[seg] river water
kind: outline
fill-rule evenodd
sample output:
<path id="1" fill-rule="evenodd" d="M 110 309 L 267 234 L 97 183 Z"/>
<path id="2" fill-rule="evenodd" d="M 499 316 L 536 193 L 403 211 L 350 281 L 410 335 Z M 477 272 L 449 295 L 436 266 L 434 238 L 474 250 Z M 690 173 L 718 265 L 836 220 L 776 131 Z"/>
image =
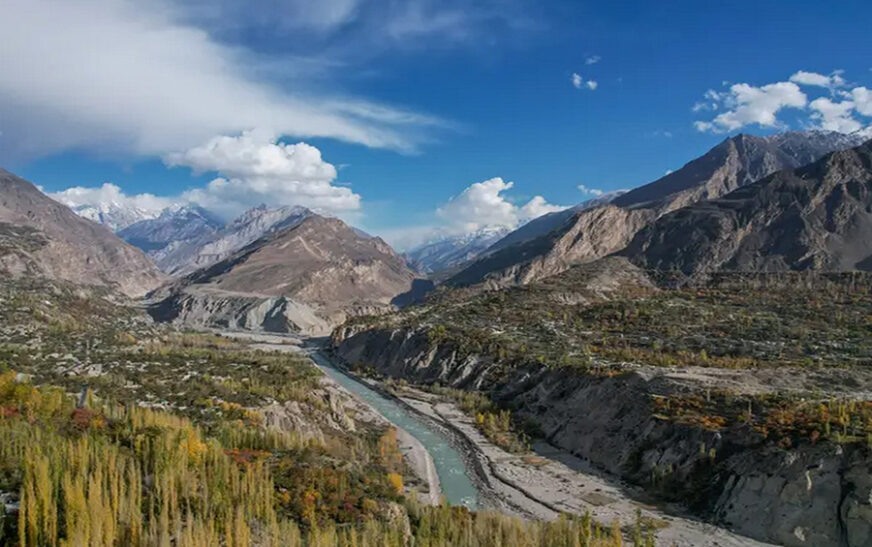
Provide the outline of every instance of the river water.
<path id="1" fill-rule="evenodd" d="M 312 358 L 323 371 L 349 391 L 357 395 L 390 422 L 406 431 L 421 442 L 433 458 L 443 494 L 449 503 L 455 505 L 463 505 L 471 509 L 476 509 L 478 504 L 477 490 L 469 476 L 465 462 L 459 451 L 453 447 L 445 435 L 396 402 L 386 397 L 340 370 L 325 357 L 317 353 L 313 353 Z"/>

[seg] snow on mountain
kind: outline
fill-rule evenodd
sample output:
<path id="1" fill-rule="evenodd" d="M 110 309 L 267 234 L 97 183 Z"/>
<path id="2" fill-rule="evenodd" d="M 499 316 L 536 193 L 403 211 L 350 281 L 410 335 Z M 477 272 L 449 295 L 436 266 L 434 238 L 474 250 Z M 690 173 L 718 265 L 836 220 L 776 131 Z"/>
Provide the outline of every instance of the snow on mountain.
<path id="1" fill-rule="evenodd" d="M 126 227 L 142 220 L 153 219 L 160 215 L 161 211 L 156 211 L 122 206 L 118 204 L 112 203 L 73 205 L 66 203 L 77 215 L 92 221 L 106 226 L 114 232 L 116 232 Z"/>
<path id="2" fill-rule="evenodd" d="M 405 253 L 407 262 L 411 267 L 423 273 L 433 273 L 451 268 L 473 259 L 511 231 L 507 227 L 488 226 L 467 234 L 453 235 L 445 235 L 420 245 Z"/>
<path id="3" fill-rule="evenodd" d="M 219 219 L 207 211 L 197 206 L 185 205 L 186 206 L 166 208 L 157 218 L 141 220 L 116 232 L 122 239 L 153 256 L 170 245 L 177 246 L 181 243 L 214 234 L 225 224 Z"/>
<path id="4" fill-rule="evenodd" d="M 268 233 L 294 226 L 312 214 L 307 208 L 296 206 L 288 206 L 277 208 L 268 208 L 265 204 L 247 211 L 219 230 L 183 241 L 177 241 L 152 254 L 159 267 L 165 272 L 175 276 L 182 276 L 220 261 Z"/>
<path id="5" fill-rule="evenodd" d="M 105 183 L 101 186 L 92 188 L 80 187 L 72 187 L 60 192 L 46 193 L 49 197 L 67 206 L 80 216 L 97 223 L 105 225 L 114 232 L 118 231 L 139 221 L 157 218 L 165 209 L 182 207 L 171 199 L 145 194 L 128 196 L 116 185 L 109 183 Z"/>

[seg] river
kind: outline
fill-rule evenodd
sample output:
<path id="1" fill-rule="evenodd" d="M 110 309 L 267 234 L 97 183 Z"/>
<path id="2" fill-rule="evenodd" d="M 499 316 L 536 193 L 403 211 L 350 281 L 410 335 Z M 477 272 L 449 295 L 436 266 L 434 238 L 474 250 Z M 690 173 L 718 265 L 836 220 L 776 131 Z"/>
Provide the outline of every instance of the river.
<path id="1" fill-rule="evenodd" d="M 403 429 L 420 441 L 433 458 L 443 494 L 451 505 L 463 505 L 471 509 L 476 509 L 478 505 L 478 491 L 470 478 L 466 463 L 461 454 L 451 443 L 445 434 L 430 425 L 395 401 L 382 395 L 362 382 L 350 376 L 335 366 L 328 358 L 317 352 L 312 352 L 311 357 L 322 370 L 343 387 L 359 397 L 391 423 Z"/>

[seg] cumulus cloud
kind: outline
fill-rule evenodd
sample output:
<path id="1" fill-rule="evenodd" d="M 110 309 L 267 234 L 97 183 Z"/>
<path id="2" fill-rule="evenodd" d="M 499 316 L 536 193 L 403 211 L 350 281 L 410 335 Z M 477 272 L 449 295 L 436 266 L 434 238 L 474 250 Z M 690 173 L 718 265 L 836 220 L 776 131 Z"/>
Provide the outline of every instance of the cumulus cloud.
<path id="1" fill-rule="evenodd" d="M 872 116 L 872 91 L 863 86 L 857 87 L 851 90 L 851 96 L 857 112 L 865 116 Z"/>
<path id="2" fill-rule="evenodd" d="M 185 152 L 166 155 L 165 161 L 170 166 L 187 166 L 197 173 L 215 172 L 220 175 L 204 187 L 187 191 L 180 197 L 185 201 L 196 203 L 225 217 L 235 216 L 244 210 L 262 203 L 273 205 L 301 205 L 323 213 L 334 214 L 360 209 L 361 197 L 347 187 L 334 185 L 338 173 L 333 165 L 323 160 L 319 149 L 306 143 L 284 144 L 265 135 L 246 132 L 236 137 L 220 136 Z"/>
<path id="3" fill-rule="evenodd" d="M 850 89 L 840 70 L 828 75 L 806 71 L 798 71 L 790 76 L 789 81 L 774 83 L 757 87 L 744 83 L 734 84 L 726 91 L 707 90 L 705 100 L 696 103 L 691 110 L 695 112 L 712 111 L 724 108 L 722 112 L 710 120 L 696 120 L 693 125 L 699 130 L 719 133 L 736 130 L 753 125 L 769 128 L 783 128 L 787 125 L 777 117 L 783 109 L 795 109 L 807 118 L 799 123 L 806 127 L 849 133 L 864 130 L 872 130 L 859 116 L 872 116 L 872 94 L 866 87 L 860 86 Z M 806 93 L 818 96 L 811 99 Z"/>
<path id="4" fill-rule="evenodd" d="M 587 187 L 587 186 L 583 184 L 579 184 L 577 188 L 584 194 L 589 195 L 596 197 L 601 197 L 604 193 L 604 191 L 600 189 Z"/>
<path id="5" fill-rule="evenodd" d="M 350 220 L 361 207 L 361 197 L 349 188 L 336 184 L 337 170 L 333 165 L 325 161 L 317 148 L 306 143 L 284 144 L 262 135 L 247 132 L 235 137 L 216 137 L 201 145 L 182 153 L 170 154 L 164 159 L 168 166 L 185 166 L 197 173 L 215 173 L 219 175 L 203 187 L 191 189 L 174 196 L 157 196 L 150 194 L 126 195 L 116 184 L 106 183 L 98 187 L 76 187 L 50 194 L 54 199 L 74 208 L 89 206 L 102 211 L 113 208 L 132 209 L 155 216 L 165 208 L 181 204 L 193 204 L 198 205 L 228 220 L 248 209 L 264 203 L 270 206 L 298 205 L 307 207 L 323 214 L 342 216 Z"/>
<path id="6" fill-rule="evenodd" d="M 106 152 L 158 155 L 189 148 L 217 134 L 233 134 L 252 128 L 298 137 L 329 137 L 376 147 L 412 150 L 421 139 L 424 128 L 440 122 L 425 116 L 413 116 L 387 106 L 335 95 L 301 81 L 294 82 L 294 91 L 290 93 L 253 69 L 262 60 L 250 50 L 223 45 L 183 18 L 178 5 L 162 0 L 150 2 L 86 0 L 5 0 L 0 3 L 0 35 L 4 40 L 0 53 L 0 103 L 0 154 L 7 157 L 33 157 L 71 148 L 91 148 Z"/>
<path id="7" fill-rule="evenodd" d="M 803 71 L 801 70 L 790 76 L 790 81 L 798 84 L 805 85 L 823 87 L 832 89 L 843 86 L 845 82 L 841 75 L 838 71 L 830 75 L 823 75 L 818 73 Z"/>
<path id="8" fill-rule="evenodd" d="M 714 118 L 711 122 L 699 121 L 695 123 L 698 130 L 719 132 L 736 130 L 749 125 L 758 125 L 764 127 L 778 127 L 777 113 L 784 108 L 804 108 L 807 103 L 807 97 L 800 89 L 798 85 L 792 82 L 779 82 L 758 87 L 743 83 L 735 84 L 730 87 L 728 95 L 723 99 L 726 105 L 730 110 L 723 112 Z"/>
<path id="9" fill-rule="evenodd" d="M 860 122 L 853 118 L 852 113 L 855 106 L 852 101 L 844 101 L 837 103 L 825 97 L 821 97 L 814 100 L 809 104 L 810 108 L 815 111 L 811 114 L 812 119 L 820 121 L 818 127 L 825 130 L 836 131 L 844 133 L 849 133 L 860 130 L 863 126 Z"/>
<path id="10" fill-rule="evenodd" d="M 590 55 L 592 56 L 588 56 L 585 60 L 585 64 L 588 65 L 592 65 L 598 63 L 601 59 L 602 58 L 598 55 Z"/>
<path id="11" fill-rule="evenodd" d="M 513 182 L 505 182 L 500 176 L 485 181 L 472 184 L 437 210 L 437 215 L 447 223 L 446 230 L 456 233 L 470 232 L 486 227 L 499 227 L 514 228 L 521 224 L 544 214 L 565 209 L 567 207 L 550 204 L 541 196 L 535 196 L 522 206 L 518 206 L 506 199 L 503 193 L 513 187 Z"/>

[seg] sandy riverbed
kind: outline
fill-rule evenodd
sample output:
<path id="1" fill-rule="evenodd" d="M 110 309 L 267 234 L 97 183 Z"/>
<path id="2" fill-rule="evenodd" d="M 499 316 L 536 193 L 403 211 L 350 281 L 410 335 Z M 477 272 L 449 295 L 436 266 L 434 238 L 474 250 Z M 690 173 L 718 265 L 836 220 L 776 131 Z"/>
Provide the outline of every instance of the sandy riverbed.
<path id="1" fill-rule="evenodd" d="M 400 398 L 410 407 L 438 422 L 442 423 L 463 437 L 480 465 L 473 466 L 483 473 L 496 509 L 504 512 L 543 519 L 555 518 L 562 512 L 580 514 L 590 511 L 595 520 L 608 524 L 617 518 L 626 525 L 635 522 L 637 511 L 645 518 L 665 525 L 657 534 L 658 543 L 666 545 L 723 547 L 758 546 L 769 545 L 683 515 L 677 508 L 657 507 L 636 501 L 644 497 L 644 493 L 591 468 L 587 463 L 569 453 L 542 442 L 535 444 L 532 453 L 523 455 L 511 454 L 493 444 L 479 432 L 472 419 L 453 404 L 414 389 L 406 389 L 406 395 Z"/>

